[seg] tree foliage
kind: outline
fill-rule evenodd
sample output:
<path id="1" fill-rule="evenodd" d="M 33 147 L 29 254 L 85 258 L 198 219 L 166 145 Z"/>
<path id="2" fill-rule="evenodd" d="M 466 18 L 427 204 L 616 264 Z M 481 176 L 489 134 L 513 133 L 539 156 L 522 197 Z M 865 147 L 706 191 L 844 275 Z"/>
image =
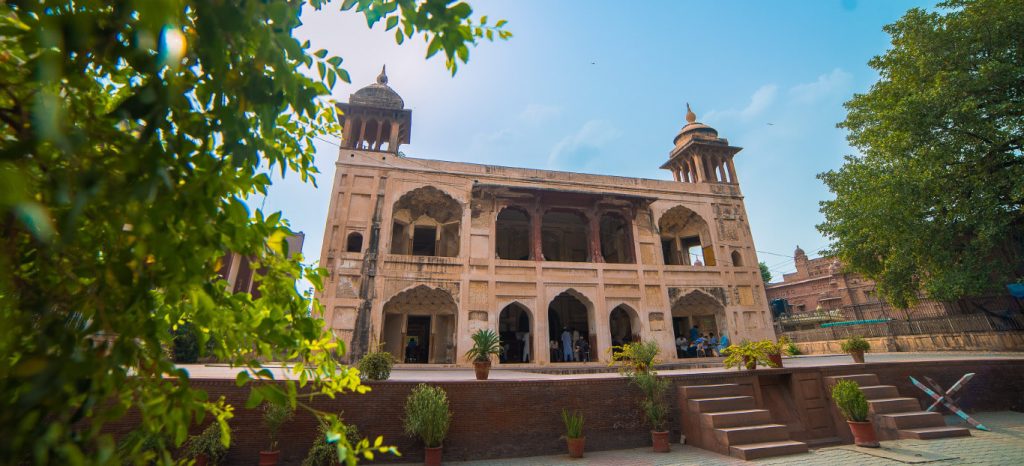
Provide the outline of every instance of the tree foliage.
<path id="1" fill-rule="evenodd" d="M 0 329 L 0 425 L 0 463 L 115 464 L 172 460 L 167 450 L 185 442 L 190 427 L 213 415 L 227 444 L 233 407 L 192 386 L 187 372 L 175 367 L 168 352 L 176 327 L 193 325 L 201 348 L 239 368 L 238 385 L 252 385 L 248 409 L 267 401 L 308 408 L 296 396 L 300 389 L 329 396 L 366 391 L 355 370 L 334 363 L 335 342 L 323 328 L 321 305 L 296 289 L 296 280 L 307 279 L 319 290 L 323 271 L 303 265 L 301 255 L 289 255 L 284 240 L 291 232 L 281 214 L 250 210 L 244 200 L 268 190 L 271 169 L 314 182 L 314 138 L 321 133 L 339 133 L 337 109 L 327 98 L 337 80 L 349 81 L 341 59 L 293 38 L 303 8 L 322 9 L 329 1 L 261 0 L 37 0 L 0 2 Z M 441 0 L 346 0 L 334 6 L 364 14 L 370 26 L 382 20 L 398 40 L 423 36 L 433 54 L 443 50 L 452 74 L 479 39 L 508 38 L 503 22 L 472 21 L 469 5 Z M 264 268 L 259 297 L 231 292 L 216 273 L 225 250 L 254 258 L 253 269 Z M 340 459 L 347 463 L 390 449 L 378 441 L 350 445 L 335 414 L 315 412 L 326 423 Z M 131 410 L 139 414 L 139 430 L 117 448 L 103 427 Z M 293 381 L 267 384 L 272 375 L 259 361 L 294 360 Z"/>
<path id="2" fill-rule="evenodd" d="M 878 291 L 894 304 L 903 308 L 916 300 L 920 291 L 933 299 L 948 300 L 994 291 L 1024 276 L 1024 152 L 1024 2 L 1017 0 L 953 0 L 941 3 L 937 12 L 913 8 L 884 30 L 892 37 L 892 49 L 868 62 L 881 76 L 866 94 L 858 94 L 845 104 L 849 115 L 839 126 L 849 131 L 848 141 L 861 152 L 861 156 L 848 156 L 841 169 L 822 173 L 820 178 L 836 196 L 820 205 L 826 221 L 817 227 L 833 241 L 826 254 L 838 256 L 846 267 L 878 281 Z"/>
<path id="3" fill-rule="evenodd" d="M 772 280 L 773 276 L 768 266 L 765 262 L 759 262 L 760 274 L 764 284 L 768 284 Z"/>

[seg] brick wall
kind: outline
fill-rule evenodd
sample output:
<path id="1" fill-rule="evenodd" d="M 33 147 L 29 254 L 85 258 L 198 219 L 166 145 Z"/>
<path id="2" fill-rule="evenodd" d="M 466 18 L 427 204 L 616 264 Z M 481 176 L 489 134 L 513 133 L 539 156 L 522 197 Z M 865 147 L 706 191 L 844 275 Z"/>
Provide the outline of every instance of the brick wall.
<path id="1" fill-rule="evenodd" d="M 636 407 L 637 390 L 621 377 L 596 379 L 517 381 L 467 381 L 439 383 L 448 393 L 453 418 L 449 435 L 444 444 L 444 458 L 448 461 L 555 454 L 566 451 L 560 414 L 562 408 L 580 409 L 584 416 L 588 451 L 630 448 L 650 445 L 650 437 Z M 986 360 L 915 363 L 884 363 L 813 368 L 762 369 L 752 374 L 778 380 L 796 373 L 818 372 L 822 376 L 861 373 L 878 373 L 881 383 L 898 385 L 902 396 L 925 396 L 906 379 L 908 375 L 929 375 L 946 388 L 967 371 L 977 374 L 963 396 L 962 407 L 974 411 L 1015 409 L 1024 411 L 1024 360 Z M 348 395 L 334 399 L 319 398 L 312 404 L 318 409 L 344 413 L 345 421 L 357 425 L 364 436 L 383 435 L 387 443 L 398 446 L 404 457 L 383 461 L 416 462 L 422 460 L 422 444 L 404 435 L 401 422 L 405 399 L 416 383 L 387 381 L 372 383 L 373 391 L 365 395 Z M 195 380 L 193 385 L 206 389 L 213 400 L 223 394 L 236 407 L 228 464 L 255 464 L 260 449 L 266 448 L 268 441 L 259 410 L 243 409 L 248 390 L 235 387 L 233 380 Z M 299 464 L 316 434 L 316 421 L 309 413 L 299 412 L 293 421 L 283 427 L 281 436 L 282 464 Z M 728 383 L 753 375 L 746 370 L 670 376 L 675 385 L 696 385 Z M 673 412 L 671 441 L 678 442 L 680 425 L 678 413 Z M 121 434 L 134 424 L 129 416 L 110 429 Z M 676 389 L 670 389 L 667 403 L 676 410 Z"/>

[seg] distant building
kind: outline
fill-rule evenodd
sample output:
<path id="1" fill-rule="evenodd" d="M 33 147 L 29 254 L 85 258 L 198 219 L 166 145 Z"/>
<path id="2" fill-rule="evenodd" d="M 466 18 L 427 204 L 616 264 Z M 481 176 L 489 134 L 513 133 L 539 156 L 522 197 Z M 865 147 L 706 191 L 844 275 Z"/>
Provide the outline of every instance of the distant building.
<path id="1" fill-rule="evenodd" d="M 591 360 L 608 360 L 610 346 L 640 339 L 658 341 L 665 359 L 676 357 L 674 341 L 697 323 L 702 333 L 728 334 L 734 342 L 775 337 L 733 159 L 740 150 L 689 111 L 662 168 L 670 171 L 674 180 L 655 180 L 419 159 L 400 156 L 399 145 L 410 142 L 411 114 L 382 71 L 376 82 L 357 91 L 340 107 L 344 112 L 344 132 L 331 192 L 320 262 L 331 272 L 319 297 L 326 309 L 328 325 L 356 358 L 377 341 L 402 361 L 441 364 L 469 364 L 462 356 L 471 345 L 470 335 L 481 328 L 497 331 L 507 349 L 502 361 L 546 363 L 557 361 L 561 353 L 550 347 L 570 338 L 589 342 Z"/>
<path id="2" fill-rule="evenodd" d="M 253 260 L 249 257 L 232 252 L 228 252 L 222 259 L 222 265 L 218 274 L 228 282 L 230 290 L 235 293 L 244 292 L 250 293 L 255 298 L 259 298 L 259 283 L 254 279 L 256 275 L 262 274 L 261 270 L 252 268 Z M 286 238 L 289 256 L 301 253 L 305 237 L 304 232 L 298 232 Z"/>
<path id="3" fill-rule="evenodd" d="M 798 246 L 794 253 L 796 272 L 783 275 L 783 281 L 766 285 L 766 292 L 769 302 L 781 299 L 787 300 L 789 317 L 782 320 L 794 327 L 815 327 L 822 323 L 834 321 L 918 317 L 932 317 L 946 315 L 948 311 L 945 303 L 924 299 L 908 310 L 895 310 L 877 295 L 875 282 L 858 274 L 844 271 L 839 259 L 827 257 L 809 259 L 804 251 Z"/>

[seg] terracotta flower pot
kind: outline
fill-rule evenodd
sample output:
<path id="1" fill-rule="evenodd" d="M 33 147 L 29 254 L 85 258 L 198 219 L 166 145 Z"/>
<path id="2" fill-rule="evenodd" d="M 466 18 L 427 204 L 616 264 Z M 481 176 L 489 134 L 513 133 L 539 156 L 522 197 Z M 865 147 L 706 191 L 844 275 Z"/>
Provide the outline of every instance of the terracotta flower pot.
<path id="1" fill-rule="evenodd" d="M 743 359 L 743 367 L 748 370 L 752 370 L 756 369 L 756 364 L 757 364 L 756 360 L 746 356 L 744 356 Z"/>
<path id="2" fill-rule="evenodd" d="M 442 447 L 425 447 L 424 465 L 429 466 L 441 466 L 442 451 Z"/>
<path id="3" fill-rule="evenodd" d="M 779 368 L 783 367 L 782 357 L 781 353 L 777 353 L 775 354 L 768 354 L 768 358 L 774 365 L 774 367 Z"/>
<path id="4" fill-rule="evenodd" d="M 474 366 L 476 378 L 478 380 L 488 380 L 489 371 L 491 366 L 491 361 L 474 361 Z"/>
<path id="5" fill-rule="evenodd" d="M 852 433 L 854 437 L 854 441 L 857 446 L 866 447 L 877 448 L 880 446 L 872 422 L 868 421 L 864 422 L 847 421 Z"/>
<path id="6" fill-rule="evenodd" d="M 865 362 L 864 355 L 864 351 L 862 350 L 854 350 L 849 353 L 856 364 L 857 363 L 863 363 Z"/>
<path id="7" fill-rule="evenodd" d="M 584 453 L 585 443 L 585 437 L 580 437 L 578 438 L 567 438 L 567 442 L 569 454 L 570 458 L 582 458 Z"/>
<path id="8" fill-rule="evenodd" d="M 651 431 L 653 447 L 654 452 L 663 453 L 670 452 L 670 448 L 669 441 L 668 437 L 669 433 L 668 431 Z"/>
<path id="9" fill-rule="evenodd" d="M 277 465 L 280 454 L 279 450 L 273 451 L 259 451 L 259 466 L 273 466 Z"/>

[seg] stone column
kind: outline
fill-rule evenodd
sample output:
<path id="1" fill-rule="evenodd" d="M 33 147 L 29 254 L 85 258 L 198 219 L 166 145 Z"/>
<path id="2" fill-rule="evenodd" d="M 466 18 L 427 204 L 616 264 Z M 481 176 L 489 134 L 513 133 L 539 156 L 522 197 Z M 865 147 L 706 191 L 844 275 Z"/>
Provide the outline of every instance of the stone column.
<path id="1" fill-rule="evenodd" d="M 354 142 L 356 143 L 353 147 L 358 149 L 362 149 L 361 145 L 365 136 L 366 122 L 365 120 L 361 122 L 359 134 L 359 138 Z"/>
<path id="2" fill-rule="evenodd" d="M 589 222 L 589 235 L 591 254 L 591 262 L 598 263 L 603 263 L 604 261 L 601 251 L 599 217 L 596 209 L 592 209 L 588 211 L 587 215 Z"/>
<path id="3" fill-rule="evenodd" d="M 729 175 L 729 179 L 732 184 L 738 184 L 738 181 L 734 164 L 732 157 L 727 158 L 727 163 Z"/>
<path id="4" fill-rule="evenodd" d="M 399 136 L 400 127 L 397 121 L 390 121 L 391 127 L 389 137 L 389 150 L 396 153 L 398 152 Z"/>
<path id="5" fill-rule="evenodd" d="M 681 181 L 680 175 L 680 171 L 677 167 L 672 170 L 674 181 L 679 182 Z"/>
<path id="6" fill-rule="evenodd" d="M 383 127 L 384 121 L 378 121 L 377 129 L 373 147 L 375 150 L 379 150 L 382 143 L 381 138 Z"/>
<path id="7" fill-rule="evenodd" d="M 700 182 L 705 182 L 707 173 L 705 169 L 704 161 L 700 154 L 695 154 L 694 165 L 696 166 L 697 170 L 696 170 L 699 183 Z"/>
<path id="8" fill-rule="evenodd" d="M 540 261 L 544 260 L 542 248 L 542 224 L 543 212 L 539 207 L 535 205 L 531 212 L 530 234 L 531 248 L 531 255 L 533 260 Z"/>

